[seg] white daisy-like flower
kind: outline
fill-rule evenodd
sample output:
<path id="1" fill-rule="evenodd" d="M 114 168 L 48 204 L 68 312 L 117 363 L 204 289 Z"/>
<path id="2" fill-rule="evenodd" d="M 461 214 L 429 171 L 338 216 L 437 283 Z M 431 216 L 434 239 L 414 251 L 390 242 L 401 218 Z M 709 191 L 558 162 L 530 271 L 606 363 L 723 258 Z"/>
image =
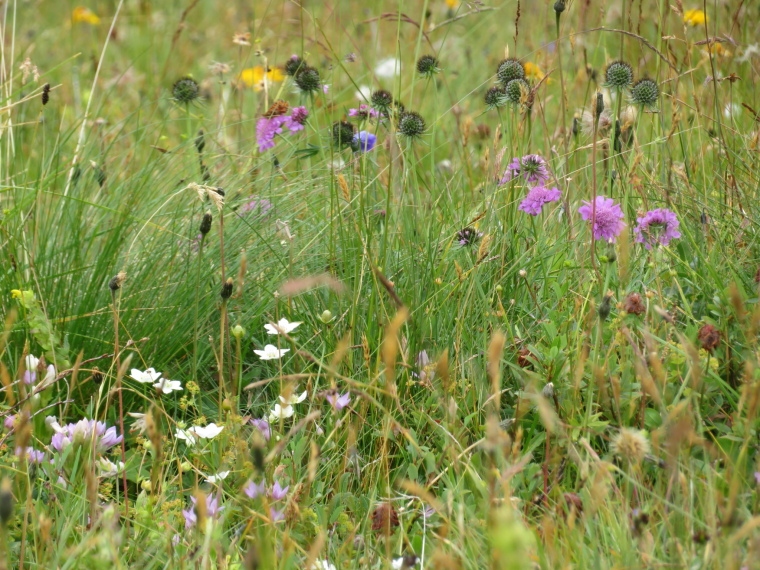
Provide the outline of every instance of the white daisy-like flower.
<path id="1" fill-rule="evenodd" d="M 188 430 L 182 430 L 178 429 L 175 433 L 175 437 L 184 441 L 189 445 L 194 445 L 196 441 L 196 437 Z"/>
<path id="2" fill-rule="evenodd" d="M 282 318 L 275 324 L 265 324 L 264 326 L 269 335 L 275 335 L 283 333 L 288 334 L 297 328 L 303 322 L 290 322 L 286 319 Z"/>
<path id="3" fill-rule="evenodd" d="M 263 350 L 253 350 L 259 357 L 262 360 L 280 359 L 285 353 L 289 352 L 290 349 L 278 349 L 275 345 L 267 344 Z"/>
<path id="4" fill-rule="evenodd" d="M 304 391 L 302 394 L 298 395 L 291 393 L 287 399 L 280 395 L 279 398 L 282 403 L 287 406 L 291 406 L 294 404 L 302 402 L 306 399 L 307 395 L 307 391 Z"/>
<path id="5" fill-rule="evenodd" d="M 277 403 L 272 410 L 269 415 L 269 421 L 272 422 L 282 419 L 292 417 L 294 414 L 294 408 L 290 405 L 284 406 L 284 407 Z"/>
<path id="6" fill-rule="evenodd" d="M 192 433 L 191 434 L 204 439 L 213 439 L 223 431 L 224 426 L 218 426 L 212 422 L 205 427 L 197 426 L 192 427 L 187 430 Z"/>
<path id="7" fill-rule="evenodd" d="M 161 376 L 161 373 L 156 372 L 154 368 L 150 367 L 144 371 L 140 371 L 139 369 L 131 369 L 130 376 L 135 380 L 141 383 L 154 383 L 158 381 Z"/>
<path id="8" fill-rule="evenodd" d="M 217 474 L 208 477 L 204 480 L 207 482 L 214 484 L 225 479 L 230 473 L 230 471 L 222 471 Z"/>
<path id="9" fill-rule="evenodd" d="M 158 382 L 153 385 L 154 387 L 160 389 L 164 394 L 168 394 L 174 391 L 182 391 L 183 389 L 180 381 L 174 380 L 170 380 L 163 378 Z"/>
<path id="10" fill-rule="evenodd" d="M 400 73 L 401 65 L 400 61 L 394 57 L 389 57 L 378 62 L 374 70 L 376 76 L 381 79 L 389 79 L 393 78 Z"/>

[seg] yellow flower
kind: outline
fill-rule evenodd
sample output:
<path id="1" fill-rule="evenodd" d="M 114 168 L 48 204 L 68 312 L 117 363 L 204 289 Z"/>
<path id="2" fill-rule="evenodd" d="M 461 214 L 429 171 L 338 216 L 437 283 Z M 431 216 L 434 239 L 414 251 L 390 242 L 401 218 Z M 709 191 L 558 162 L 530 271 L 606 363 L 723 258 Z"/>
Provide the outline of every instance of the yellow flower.
<path id="1" fill-rule="evenodd" d="M 284 80 L 285 76 L 279 68 L 271 68 L 265 73 L 263 66 L 257 66 L 252 68 L 248 68 L 241 71 L 238 78 L 245 86 L 251 87 L 256 91 L 263 91 L 265 79 L 268 83 L 276 82 L 280 82 Z"/>
<path id="2" fill-rule="evenodd" d="M 22 292 L 19 290 L 13 289 L 15 290 L 11 290 L 11 294 L 13 299 L 21 298 L 22 296 Z"/>
<path id="3" fill-rule="evenodd" d="M 704 11 L 699 9 L 692 9 L 688 10 L 684 13 L 683 20 L 687 25 L 694 26 L 703 25 L 707 22 L 707 17 Z"/>
<path id="4" fill-rule="evenodd" d="M 717 42 L 709 44 L 705 51 L 713 54 L 719 57 L 729 57 L 732 55 L 730 51 L 723 47 L 723 46 L 720 42 Z"/>
<path id="5" fill-rule="evenodd" d="M 527 78 L 532 80 L 539 81 L 544 78 L 544 74 L 540 68 L 535 64 L 531 62 L 526 62 L 524 65 L 525 73 Z"/>
<path id="6" fill-rule="evenodd" d="M 445 0 L 445 2 L 448 7 L 448 8 L 453 10 L 459 7 L 460 2 L 458 1 L 460 0 Z"/>
<path id="7" fill-rule="evenodd" d="M 73 10 L 72 15 L 72 21 L 75 23 L 86 23 L 92 25 L 98 25 L 100 22 L 100 18 L 93 12 L 88 8 L 82 6 L 78 6 Z"/>

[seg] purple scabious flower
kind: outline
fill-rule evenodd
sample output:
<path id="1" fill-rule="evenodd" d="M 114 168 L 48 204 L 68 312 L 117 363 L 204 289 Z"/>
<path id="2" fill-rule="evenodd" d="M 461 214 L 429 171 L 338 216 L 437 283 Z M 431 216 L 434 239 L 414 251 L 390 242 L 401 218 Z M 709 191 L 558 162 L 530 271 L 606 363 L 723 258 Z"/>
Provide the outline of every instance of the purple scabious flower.
<path id="1" fill-rule="evenodd" d="M 619 205 L 614 203 L 613 199 L 602 196 L 597 196 L 595 204 L 595 212 L 592 204 L 587 201 L 583 201 L 584 205 L 578 210 L 584 220 L 592 220 L 593 232 L 594 239 L 606 239 L 611 242 L 615 242 L 617 237 L 626 225 L 622 220 L 624 215 Z"/>
<path id="2" fill-rule="evenodd" d="M 331 404 L 336 411 L 340 411 L 350 404 L 351 401 L 350 392 L 340 395 L 336 392 L 332 392 L 325 395 L 326 400 Z"/>
<path id="3" fill-rule="evenodd" d="M 361 120 L 365 120 L 370 117 L 374 118 L 379 116 L 380 114 L 377 110 L 365 104 L 361 104 L 358 109 L 354 108 L 349 109 L 348 114 L 349 117 L 356 117 Z"/>
<path id="4" fill-rule="evenodd" d="M 249 196 L 248 201 L 238 209 L 240 213 L 255 211 L 257 215 L 264 217 L 273 207 L 272 203 L 267 199 L 260 198 L 256 196 Z"/>
<path id="5" fill-rule="evenodd" d="M 304 130 L 304 125 L 309 113 L 305 106 L 302 106 L 293 108 L 291 114 L 284 123 L 292 133 Z"/>
<path id="6" fill-rule="evenodd" d="M 562 192 L 555 187 L 550 189 L 542 185 L 530 189 L 527 195 L 521 203 L 518 209 L 535 216 L 541 214 L 543 205 L 552 202 L 559 200 Z"/>
<path id="7" fill-rule="evenodd" d="M 498 185 L 504 184 L 520 177 L 524 178 L 526 182 L 543 186 L 551 177 L 546 161 L 538 155 L 532 154 L 518 158 L 516 156 L 508 166 Z"/>
<path id="8" fill-rule="evenodd" d="M 268 149 L 274 147 L 274 136 L 283 132 L 283 124 L 290 121 L 289 117 L 281 116 L 275 116 L 270 118 L 263 117 L 258 120 L 256 126 L 256 131 L 257 143 L 259 148 L 259 152 L 263 152 Z"/>
<path id="9" fill-rule="evenodd" d="M 282 499 L 286 497 L 289 486 L 282 488 L 279 482 L 280 481 L 276 481 L 273 487 L 270 492 L 270 496 L 272 500 L 277 501 Z"/>
<path id="10" fill-rule="evenodd" d="M 196 508 L 197 500 L 194 496 L 190 496 L 192 504 L 188 510 L 182 510 L 182 513 L 185 519 L 185 530 L 192 528 L 197 522 L 197 515 Z M 209 517 L 216 518 L 218 515 L 225 507 L 218 504 L 218 497 L 211 495 L 206 495 L 206 512 Z"/>
<path id="11" fill-rule="evenodd" d="M 266 492 L 265 480 L 262 479 L 261 483 L 257 484 L 251 481 L 243 489 L 243 491 L 249 498 L 254 499 L 259 496 L 265 494 Z"/>
<path id="12" fill-rule="evenodd" d="M 360 131 L 358 134 L 354 135 L 353 141 L 354 143 L 354 148 L 359 149 L 356 151 L 366 152 L 371 151 L 374 147 L 376 143 L 377 138 L 375 134 L 370 133 L 366 131 Z"/>
<path id="13" fill-rule="evenodd" d="M 633 230 L 636 236 L 635 241 L 638 243 L 643 243 L 648 250 L 658 244 L 665 246 L 669 244 L 672 239 L 682 237 L 678 229 L 680 224 L 675 213 L 667 209 L 657 209 L 649 211 L 642 217 L 637 218 L 638 226 Z"/>
<path id="14" fill-rule="evenodd" d="M 472 227 L 465 227 L 457 232 L 456 236 L 456 240 L 460 246 L 465 247 L 472 245 L 478 242 L 482 237 L 483 233 L 478 231 Z"/>
<path id="15" fill-rule="evenodd" d="M 249 420 L 249 423 L 259 430 L 259 431 L 265 439 L 267 441 L 269 441 L 271 437 L 271 428 L 269 423 L 266 419 L 262 418 L 263 419 L 253 419 Z"/>
<path id="16" fill-rule="evenodd" d="M 123 440 L 123 436 L 117 434 L 115 427 L 107 427 L 105 423 L 93 420 L 83 419 L 75 424 L 71 423 L 64 426 L 54 434 L 51 440 L 51 445 L 55 450 L 60 452 L 72 444 L 85 444 L 90 442 L 94 436 L 95 439 L 95 448 L 97 452 L 103 452 L 114 446 Z"/>

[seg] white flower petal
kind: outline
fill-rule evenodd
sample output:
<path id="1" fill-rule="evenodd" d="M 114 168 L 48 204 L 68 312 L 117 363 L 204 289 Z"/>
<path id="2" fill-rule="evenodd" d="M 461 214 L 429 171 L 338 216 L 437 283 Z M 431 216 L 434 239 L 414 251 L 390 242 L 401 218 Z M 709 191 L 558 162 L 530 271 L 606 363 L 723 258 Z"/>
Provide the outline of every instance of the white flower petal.
<path id="1" fill-rule="evenodd" d="M 230 473 L 230 471 L 222 471 L 217 474 L 209 477 L 205 479 L 206 482 L 213 483 L 224 480 Z"/>

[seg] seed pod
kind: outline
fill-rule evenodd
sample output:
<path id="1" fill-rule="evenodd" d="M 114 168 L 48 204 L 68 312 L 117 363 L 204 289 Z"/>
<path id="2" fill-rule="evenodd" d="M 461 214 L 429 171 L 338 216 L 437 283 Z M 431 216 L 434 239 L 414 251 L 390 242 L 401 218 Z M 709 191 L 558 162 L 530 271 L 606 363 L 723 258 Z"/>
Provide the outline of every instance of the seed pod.
<path id="1" fill-rule="evenodd" d="M 227 300 L 231 297 L 233 290 L 233 282 L 232 278 L 228 278 L 226 282 L 223 284 L 220 295 L 223 300 Z"/>
<path id="2" fill-rule="evenodd" d="M 595 108 L 596 118 L 598 122 L 598 120 L 605 108 L 604 103 L 604 98 L 602 93 L 598 92 L 596 95 L 596 104 Z"/>
<path id="3" fill-rule="evenodd" d="M 208 234 L 211 228 L 212 220 L 212 215 L 210 211 L 207 211 L 203 216 L 199 230 L 203 237 Z"/>
<path id="4" fill-rule="evenodd" d="M 611 310 L 611 304 L 612 294 L 607 293 L 604 297 L 598 309 L 598 314 L 601 321 L 603 322 L 609 317 Z"/>
<path id="5" fill-rule="evenodd" d="M 565 11 L 566 7 L 566 1 L 564 0 L 557 0 L 554 5 L 554 9 L 557 15 L 558 16 Z"/>
<path id="6" fill-rule="evenodd" d="M 45 106 L 49 101 L 49 95 L 51 88 L 50 84 L 46 83 L 43 88 L 42 94 L 41 97 L 42 105 Z"/>
<path id="7" fill-rule="evenodd" d="M 126 279 L 126 272 L 120 272 L 109 281 L 109 287 L 113 293 L 118 290 Z"/>

